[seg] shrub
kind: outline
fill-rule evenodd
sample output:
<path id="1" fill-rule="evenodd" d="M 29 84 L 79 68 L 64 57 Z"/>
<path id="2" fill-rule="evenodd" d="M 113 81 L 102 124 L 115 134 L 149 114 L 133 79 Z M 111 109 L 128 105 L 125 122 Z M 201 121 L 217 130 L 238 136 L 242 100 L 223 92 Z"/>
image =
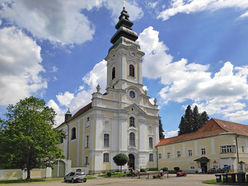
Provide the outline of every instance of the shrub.
<path id="1" fill-rule="evenodd" d="M 174 167 L 174 171 L 177 172 L 181 169 L 178 167 Z"/>
<path id="2" fill-rule="evenodd" d="M 161 169 L 165 172 L 169 170 L 167 169 L 169 168 L 165 167 Z"/>
<path id="3" fill-rule="evenodd" d="M 107 172 L 107 176 L 110 177 L 111 177 L 112 173 L 111 175 L 111 172 Z"/>
<path id="4" fill-rule="evenodd" d="M 142 168 L 141 167 L 140 172 L 146 172 L 146 170 Z"/>

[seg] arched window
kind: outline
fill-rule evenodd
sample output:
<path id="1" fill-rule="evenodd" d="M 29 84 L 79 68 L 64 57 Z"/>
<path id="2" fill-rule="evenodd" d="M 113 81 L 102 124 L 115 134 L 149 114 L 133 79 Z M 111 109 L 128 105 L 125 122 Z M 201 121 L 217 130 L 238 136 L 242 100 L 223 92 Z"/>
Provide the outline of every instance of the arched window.
<path id="1" fill-rule="evenodd" d="M 129 65 L 129 75 L 133 77 L 135 77 L 135 69 L 133 65 L 131 65 L 133 64 Z"/>
<path id="2" fill-rule="evenodd" d="M 76 128 L 74 126 L 71 130 L 71 140 L 76 139 Z"/>
<path id="3" fill-rule="evenodd" d="M 112 70 L 112 79 L 116 78 L 115 77 L 115 67 L 113 67 Z"/>
<path id="4" fill-rule="evenodd" d="M 129 120 L 129 127 L 135 127 L 135 118 L 134 117 L 130 117 Z"/>
<path id="5" fill-rule="evenodd" d="M 135 146 L 135 135 L 132 131 L 129 135 L 129 142 L 130 146 Z"/>

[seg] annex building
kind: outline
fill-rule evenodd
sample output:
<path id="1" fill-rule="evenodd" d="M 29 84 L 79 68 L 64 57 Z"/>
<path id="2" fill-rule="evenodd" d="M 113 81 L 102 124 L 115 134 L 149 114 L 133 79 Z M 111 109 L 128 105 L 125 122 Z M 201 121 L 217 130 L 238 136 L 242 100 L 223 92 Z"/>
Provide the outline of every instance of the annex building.
<path id="1" fill-rule="evenodd" d="M 118 168 L 113 161 L 113 157 L 119 153 L 125 153 L 129 158 L 128 166 L 134 169 L 145 168 L 153 168 L 157 166 L 156 151 L 155 145 L 159 142 L 159 124 L 158 107 L 155 100 L 153 104 L 149 100 L 150 97 L 147 95 L 147 91 L 143 90 L 142 77 L 142 58 L 144 55 L 136 41 L 138 37 L 137 33 L 132 30 L 133 23 L 129 20 L 129 16 L 124 7 L 115 28 L 118 29 L 111 39 L 112 46 L 109 50 L 107 57 L 105 59 L 107 62 L 107 86 L 106 91 L 103 95 L 100 91 L 100 86 L 96 86 L 96 91 L 92 95 L 92 102 L 82 108 L 73 115 L 68 111 L 65 115 L 65 121 L 57 128 L 65 131 L 66 137 L 59 146 L 61 147 L 67 160 L 71 160 L 71 167 L 87 167 L 90 172 L 98 172 L 106 170 L 113 170 Z"/>
<path id="2" fill-rule="evenodd" d="M 220 168 L 225 169 L 230 169 L 230 171 L 237 171 L 240 167 L 240 162 L 244 162 L 242 164 L 243 170 L 248 170 L 248 126 L 236 123 L 215 119 L 211 119 L 201 128 L 198 131 L 169 138 L 163 139 L 159 142 L 156 146 L 158 150 L 158 168 L 168 167 L 169 170 L 173 170 L 175 166 L 178 167 L 182 170 L 189 172 L 195 172 L 202 169 L 202 172 L 207 172 L 208 170 L 213 168 L 218 169 Z"/>

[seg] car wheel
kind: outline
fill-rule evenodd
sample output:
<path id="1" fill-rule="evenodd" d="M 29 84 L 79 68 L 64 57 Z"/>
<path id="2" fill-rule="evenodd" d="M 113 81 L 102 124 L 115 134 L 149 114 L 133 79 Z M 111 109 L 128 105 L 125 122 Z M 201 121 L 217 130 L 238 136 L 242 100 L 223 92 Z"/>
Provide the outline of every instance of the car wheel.
<path id="1" fill-rule="evenodd" d="M 88 180 L 85 178 L 84 177 L 83 182 L 86 182 Z"/>
<path id="2" fill-rule="evenodd" d="M 76 181 L 73 179 L 70 181 L 73 183 Z"/>

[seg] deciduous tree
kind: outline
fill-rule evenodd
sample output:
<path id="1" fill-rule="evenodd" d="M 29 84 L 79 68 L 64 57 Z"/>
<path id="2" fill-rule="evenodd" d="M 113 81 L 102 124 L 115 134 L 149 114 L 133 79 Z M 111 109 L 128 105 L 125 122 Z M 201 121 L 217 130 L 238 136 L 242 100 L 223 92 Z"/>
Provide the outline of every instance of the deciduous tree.
<path id="1" fill-rule="evenodd" d="M 56 159 L 63 158 L 62 152 L 57 145 L 60 141 L 61 137 L 64 137 L 64 135 L 61 131 L 53 130 L 55 113 L 53 109 L 45 105 L 45 101 L 34 97 L 30 97 L 23 100 L 21 100 L 15 105 L 9 105 L 7 109 L 7 119 L 3 121 L 5 128 L 1 131 L 0 140 L 0 163 L 2 168 L 16 168 L 27 169 L 27 179 L 30 179 L 30 170 L 34 168 L 47 167 L 52 165 Z"/>
<path id="2" fill-rule="evenodd" d="M 113 157 L 113 161 L 114 161 L 116 165 L 121 166 L 121 170 L 122 170 L 122 166 L 126 164 L 127 163 L 129 159 L 127 155 L 122 153 L 121 153 L 117 154 L 117 155 Z"/>

